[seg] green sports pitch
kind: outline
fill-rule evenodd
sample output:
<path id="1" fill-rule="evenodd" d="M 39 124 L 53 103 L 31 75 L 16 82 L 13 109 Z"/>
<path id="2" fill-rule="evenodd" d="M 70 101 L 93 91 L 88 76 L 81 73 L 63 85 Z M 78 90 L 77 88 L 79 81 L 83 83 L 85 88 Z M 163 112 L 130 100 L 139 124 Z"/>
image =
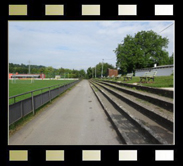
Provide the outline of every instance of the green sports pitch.
<path id="1" fill-rule="evenodd" d="M 49 89 L 45 87 L 48 87 L 56 85 L 62 85 L 70 83 L 74 81 L 75 80 L 33 80 L 35 81 L 29 80 L 13 80 L 9 80 L 9 97 L 17 95 L 31 91 L 37 90 L 38 89 L 45 88 L 47 89 L 37 91 L 32 94 L 36 95 L 49 90 Z M 23 95 L 15 98 L 16 102 L 22 100 L 26 98 L 31 97 L 31 93 Z M 14 103 L 14 99 L 10 99 L 9 101 L 9 105 L 10 104 Z M 56 88 L 56 86 L 51 88 L 52 89 Z"/>

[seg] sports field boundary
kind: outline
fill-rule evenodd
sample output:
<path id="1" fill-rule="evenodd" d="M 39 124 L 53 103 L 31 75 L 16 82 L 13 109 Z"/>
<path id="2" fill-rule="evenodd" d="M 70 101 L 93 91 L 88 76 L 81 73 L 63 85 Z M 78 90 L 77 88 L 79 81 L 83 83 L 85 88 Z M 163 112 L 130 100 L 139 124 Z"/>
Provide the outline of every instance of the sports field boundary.
<path id="1" fill-rule="evenodd" d="M 56 87 L 58 88 L 51 89 L 50 87 L 46 87 L 50 89 L 49 90 L 40 94 L 34 96 L 33 94 L 36 90 L 28 92 L 25 93 L 31 93 L 31 97 L 25 99 L 14 103 L 14 104 L 9 105 L 9 125 L 10 125 L 16 122 L 21 119 L 27 115 L 32 112 L 34 116 L 34 114 L 36 109 L 40 108 L 40 107 L 49 102 L 56 97 L 65 91 L 73 86 L 81 80 L 78 80 L 64 85 L 58 86 Z M 8 99 L 15 97 L 20 95 L 15 95 L 17 96 L 12 96 Z M 23 93 L 24 94 L 19 94 L 21 95 L 25 94 Z M 51 87 L 53 87 L 52 85 Z"/>

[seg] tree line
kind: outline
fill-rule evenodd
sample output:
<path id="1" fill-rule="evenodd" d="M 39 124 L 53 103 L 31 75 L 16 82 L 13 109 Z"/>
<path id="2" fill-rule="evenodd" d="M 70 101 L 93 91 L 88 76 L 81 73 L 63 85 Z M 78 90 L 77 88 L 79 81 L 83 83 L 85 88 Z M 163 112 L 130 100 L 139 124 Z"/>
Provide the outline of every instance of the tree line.
<path id="1" fill-rule="evenodd" d="M 101 77 L 102 74 L 104 76 L 102 77 L 107 77 L 108 75 L 108 68 L 112 69 L 116 69 L 115 68 L 112 64 L 104 63 L 99 63 L 94 67 L 89 67 L 87 70 L 87 77 L 90 78 L 95 78 L 95 74 L 96 72 L 96 76 L 97 78 Z M 102 71 L 102 67 L 103 65 L 103 69 Z"/>
<path id="2" fill-rule="evenodd" d="M 56 69 L 51 66 L 45 67 L 47 66 L 39 65 L 30 65 L 30 74 L 40 74 L 44 73 L 47 79 L 48 78 L 53 78 L 57 75 L 59 75 L 63 78 L 86 78 L 86 73 L 84 69 L 79 70 L 63 68 Z M 29 72 L 29 65 L 21 64 L 17 64 L 9 63 L 9 73 L 14 73 L 14 75 L 17 71 L 20 74 L 28 74 Z"/>

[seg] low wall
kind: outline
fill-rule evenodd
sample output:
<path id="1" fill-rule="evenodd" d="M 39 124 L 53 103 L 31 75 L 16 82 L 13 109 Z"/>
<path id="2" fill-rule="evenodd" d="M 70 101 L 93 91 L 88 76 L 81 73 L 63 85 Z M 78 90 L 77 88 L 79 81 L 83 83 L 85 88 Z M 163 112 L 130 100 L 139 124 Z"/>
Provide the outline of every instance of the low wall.
<path id="1" fill-rule="evenodd" d="M 163 66 L 159 66 L 150 68 L 136 69 L 135 72 L 135 76 L 143 76 L 145 72 L 157 71 L 156 77 L 157 76 L 169 76 L 174 72 L 174 68 L 173 65 L 165 65 Z"/>

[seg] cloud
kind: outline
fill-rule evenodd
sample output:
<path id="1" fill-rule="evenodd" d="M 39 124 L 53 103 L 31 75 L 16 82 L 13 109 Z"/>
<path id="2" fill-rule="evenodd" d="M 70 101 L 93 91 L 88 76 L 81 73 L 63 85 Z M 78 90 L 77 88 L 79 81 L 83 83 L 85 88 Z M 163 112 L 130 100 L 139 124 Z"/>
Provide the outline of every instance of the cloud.
<path id="1" fill-rule="evenodd" d="M 73 69 L 80 69 L 84 68 L 86 71 L 88 67 L 94 66 L 100 62 L 104 59 L 104 62 L 107 62 L 115 66 L 115 62 L 116 60 L 114 51 L 118 44 L 121 43 L 124 38 L 127 34 L 134 36 L 135 33 L 142 30 L 152 30 L 158 33 L 172 23 L 172 21 L 9 21 L 9 62 L 22 64 L 20 63 L 28 64 L 28 60 L 30 60 L 32 64 L 50 66 L 57 68 L 61 67 Z M 173 51 L 173 43 L 174 33 L 173 25 L 159 34 L 164 37 L 168 37 L 170 42 L 168 50 L 170 55 Z"/>

